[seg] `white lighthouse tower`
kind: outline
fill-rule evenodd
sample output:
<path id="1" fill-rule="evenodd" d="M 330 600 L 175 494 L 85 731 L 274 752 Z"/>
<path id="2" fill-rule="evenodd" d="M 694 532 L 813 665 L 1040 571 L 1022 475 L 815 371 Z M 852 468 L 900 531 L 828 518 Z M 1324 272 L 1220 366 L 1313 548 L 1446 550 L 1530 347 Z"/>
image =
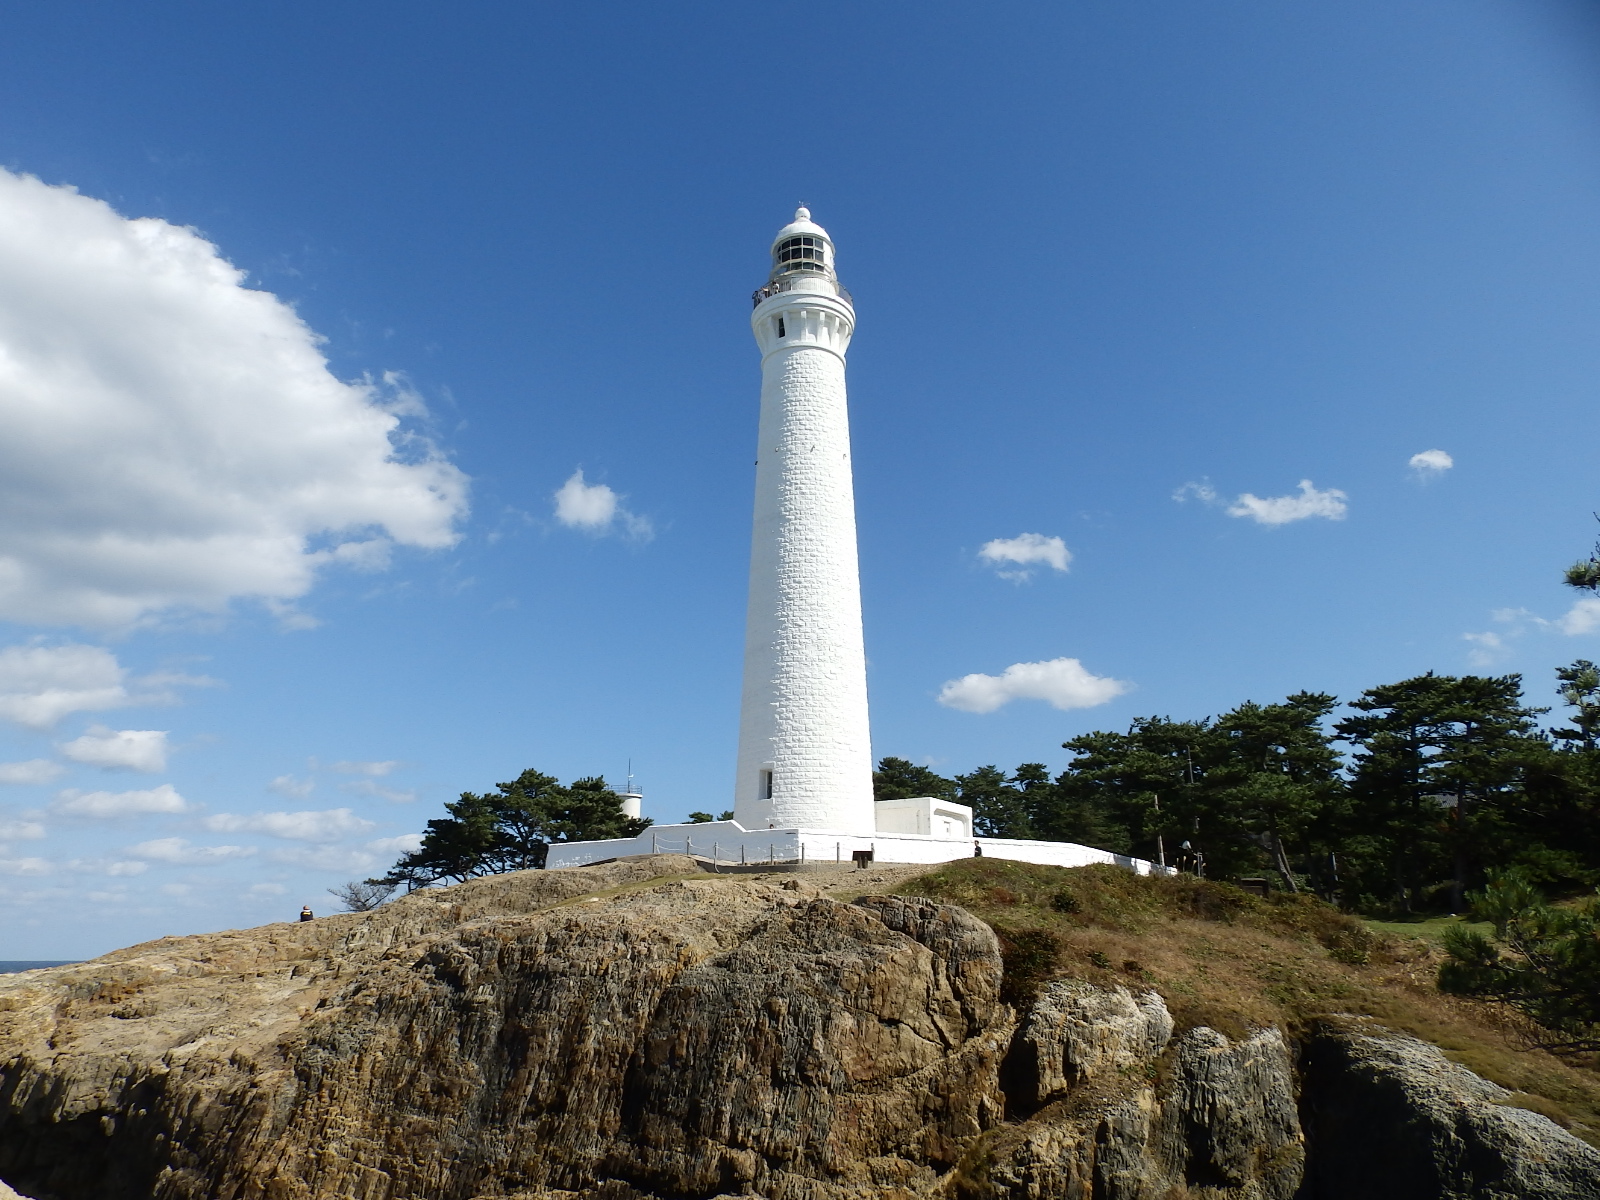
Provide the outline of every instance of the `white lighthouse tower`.
<path id="1" fill-rule="evenodd" d="M 847 862 L 940 863 L 975 854 L 1062 866 L 1115 862 L 1144 873 L 1166 869 L 1107 851 L 1066 843 L 980 837 L 975 841 L 972 809 L 936 796 L 874 800 L 844 359 L 854 330 L 854 304 L 836 278 L 833 241 L 802 207 L 773 240 L 770 280 L 755 293 L 752 328 L 761 353 L 762 377 L 750 575 L 734 813 L 731 818 L 656 825 L 631 838 L 555 843 L 548 848 L 547 867 L 572 867 L 647 854 L 678 853 L 694 856 L 712 869 L 757 870 Z M 617 799 L 622 813 L 637 818 L 642 798 L 631 790 Z"/>
<path id="2" fill-rule="evenodd" d="M 734 818 L 747 829 L 803 827 L 870 835 L 875 831 L 871 758 L 844 361 L 855 325 L 851 297 L 837 281 L 832 240 L 803 206 L 773 240 L 770 282 L 756 292 L 752 327 L 763 358 L 749 593 Z"/>

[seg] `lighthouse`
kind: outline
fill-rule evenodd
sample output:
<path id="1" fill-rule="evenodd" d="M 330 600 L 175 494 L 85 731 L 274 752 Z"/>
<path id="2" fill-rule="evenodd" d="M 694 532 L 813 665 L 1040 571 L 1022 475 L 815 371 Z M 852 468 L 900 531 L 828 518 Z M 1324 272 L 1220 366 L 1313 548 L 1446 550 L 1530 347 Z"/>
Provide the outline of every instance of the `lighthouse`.
<path id="1" fill-rule="evenodd" d="M 870 742 L 845 371 L 854 322 L 853 300 L 837 279 L 833 241 L 803 206 L 772 242 L 770 279 L 755 294 L 752 328 L 761 356 L 762 381 L 755 473 L 755 497 L 735 794 L 735 820 L 748 829 L 804 827 L 867 835 L 875 832 Z"/>
<path id="2" fill-rule="evenodd" d="M 655 825 L 631 838 L 554 843 L 545 864 L 557 869 L 663 852 L 690 855 L 712 870 L 800 869 L 829 864 L 942 863 L 974 854 L 1062 866 L 1115 862 L 1144 874 L 1167 868 L 1080 844 L 975 836 L 973 809 L 939 796 L 874 799 L 846 385 L 846 357 L 854 329 L 854 302 L 838 281 L 833 241 L 802 206 L 772 242 L 769 280 L 754 293 L 752 324 L 762 371 L 755 469 L 755 497 L 733 816 Z M 624 815 L 639 817 L 642 798 L 631 791 L 617 800 Z"/>

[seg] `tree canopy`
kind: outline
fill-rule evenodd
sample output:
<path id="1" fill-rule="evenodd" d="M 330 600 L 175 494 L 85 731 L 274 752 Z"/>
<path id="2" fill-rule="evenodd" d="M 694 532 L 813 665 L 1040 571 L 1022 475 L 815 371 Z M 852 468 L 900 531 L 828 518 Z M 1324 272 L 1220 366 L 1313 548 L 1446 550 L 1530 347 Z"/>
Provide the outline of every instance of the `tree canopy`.
<path id="1" fill-rule="evenodd" d="M 1427 674 L 1369 689 L 1352 700 L 1336 721 L 1337 697 L 1302 691 L 1272 703 L 1248 701 L 1218 716 L 1184 720 L 1163 716 L 1136 717 L 1125 730 L 1093 730 L 1062 743 L 1072 759 L 1055 777 L 1040 763 L 1024 763 L 1011 772 L 991 764 L 946 778 L 901 758 L 883 758 L 874 779 L 878 799 L 932 794 L 970 805 L 979 836 L 1071 841 L 1166 862 L 1221 878 L 1267 873 L 1286 891 L 1306 890 L 1366 912 L 1461 911 L 1467 889 L 1481 886 L 1488 872 L 1515 866 L 1547 886 L 1570 892 L 1600 880 L 1600 667 L 1583 659 L 1557 671 L 1557 692 L 1568 707 L 1567 723 L 1546 731 L 1537 722 L 1547 710 L 1524 702 L 1521 677 Z"/>
<path id="2" fill-rule="evenodd" d="M 648 818 L 630 818 L 622 811 L 620 795 L 600 776 L 581 778 L 564 787 L 556 778 L 531 769 L 523 771 L 516 780 L 495 785 L 495 791 L 483 794 L 463 792 L 457 801 L 445 804 L 447 816 L 428 821 L 419 850 L 403 856 L 379 882 L 412 889 L 445 880 L 458 881 L 483 875 L 543 867 L 550 843 L 635 837 L 652 823 Z"/>
<path id="3" fill-rule="evenodd" d="M 1481 888 L 1492 873 L 1514 868 L 1540 887 L 1565 895 L 1600 884 L 1600 668 L 1586 659 L 1557 670 L 1555 684 L 1566 715 L 1546 730 L 1538 722 L 1547 709 L 1525 703 L 1521 677 L 1426 674 L 1368 689 L 1344 706 L 1325 692 L 1297 692 L 1273 703 L 1247 701 L 1218 716 L 1183 720 L 1157 715 L 1135 718 L 1126 729 L 1085 732 L 1062 743 L 1071 759 L 1054 777 L 1044 764 L 1028 761 L 1009 771 L 991 763 L 949 777 L 900 757 L 881 758 L 872 780 L 877 800 L 930 796 L 969 805 L 979 837 L 1068 841 L 1159 860 L 1216 878 L 1267 875 L 1288 891 L 1307 890 L 1349 908 L 1370 912 L 1462 911 L 1468 890 Z M 402 857 L 376 884 L 411 887 L 543 865 L 550 843 L 636 836 L 651 823 L 624 815 L 619 794 L 600 776 L 563 783 L 530 769 L 484 794 L 465 792 L 427 825 L 419 850 Z M 690 821 L 712 820 L 712 812 L 695 812 Z"/>
<path id="4" fill-rule="evenodd" d="M 957 799 L 957 789 L 954 781 L 937 774 L 927 767 L 914 764 L 904 758 L 886 757 L 881 760 L 873 776 L 874 800 L 881 800 L 933 797 L 953 801 Z"/>
<path id="5" fill-rule="evenodd" d="M 1387 862 L 1370 864 L 1366 885 L 1375 895 L 1382 891 L 1376 872 L 1386 872 L 1396 907 L 1410 912 L 1420 884 L 1445 877 L 1450 881 L 1452 911 L 1461 909 L 1465 889 L 1475 871 L 1492 858 L 1526 797 L 1523 775 L 1533 759 L 1548 754 L 1549 743 L 1535 734 L 1535 718 L 1544 711 L 1521 704 L 1521 677 L 1438 676 L 1432 673 L 1369 690 L 1350 704 L 1355 713 L 1337 724 L 1337 732 L 1357 747 L 1350 780 L 1353 820 L 1363 831 L 1380 834 L 1387 845 Z"/>

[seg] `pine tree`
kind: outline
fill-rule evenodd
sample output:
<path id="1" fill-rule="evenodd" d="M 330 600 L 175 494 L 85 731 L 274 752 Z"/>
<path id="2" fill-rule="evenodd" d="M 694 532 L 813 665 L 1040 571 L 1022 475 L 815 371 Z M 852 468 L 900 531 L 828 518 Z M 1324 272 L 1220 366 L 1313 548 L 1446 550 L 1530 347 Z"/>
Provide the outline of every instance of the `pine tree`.
<path id="1" fill-rule="evenodd" d="M 1547 710 L 1523 706 L 1520 677 L 1441 676 L 1432 673 L 1368 690 L 1350 704 L 1357 713 L 1336 724 L 1336 733 L 1358 746 L 1351 783 L 1353 816 L 1369 835 L 1375 850 L 1387 857 L 1386 868 L 1397 907 L 1413 912 L 1423 884 L 1442 878 L 1451 881 L 1451 911 L 1459 911 L 1470 877 L 1494 856 L 1493 842 L 1514 820 L 1527 768 L 1544 743 L 1534 732 L 1534 717 Z"/>
<path id="2" fill-rule="evenodd" d="M 1600 1051 L 1600 896 L 1577 908 L 1549 907 L 1525 876 L 1514 870 L 1492 875 L 1483 895 L 1474 897 L 1475 915 L 1495 923 L 1494 940 L 1462 924 L 1447 927 L 1444 944 L 1449 957 L 1438 972 L 1440 990 L 1497 1000 L 1518 1010 L 1547 1032 L 1534 1036 L 1535 1043 L 1559 1052 L 1588 1054 Z"/>
<path id="3" fill-rule="evenodd" d="M 602 777 L 586 777 L 564 788 L 556 778 L 531 769 L 485 794 L 462 793 L 457 801 L 446 804 L 447 817 L 428 821 L 420 849 L 402 857 L 379 882 L 404 885 L 409 889 L 447 879 L 458 881 L 478 876 L 544 866 L 549 843 L 635 837 L 652 823 L 649 819 L 631 818 L 621 810 L 621 798 Z"/>
<path id="4" fill-rule="evenodd" d="M 974 832 L 987 837 L 1025 839 L 1033 837 L 1022 790 L 1014 786 L 1004 771 L 993 765 L 986 765 L 966 774 L 956 776 L 959 802 L 972 808 Z"/>
<path id="5" fill-rule="evenodd" d="M 1215 725 L 1215 759 L 1211 774 L 1220 807 L 1232 810 L 1234 819 L 1264 845 L 1287 890 L 1299 891 L 1290 851 L 1309 852 L 1316 831 L 1327 826 L 1327 819 L 1342 790 L 1338 774 L 1340 759 L 1321 723 L 1338 703 L 1334 696 L 1321 693 L 1296 693 L 1280 704 L 1260 705 L 1249 701 L 1219 718 Z"/>
<path id="6" fill-rule="evenodd" d="M 952 801 L 956 800 L 958 789 L 955 781 L 941 776 L 924 766 L 917 765 L 903 758 L 883 757 L 873 775 L 874 800 L 882 800 L 933 797 Z"/>

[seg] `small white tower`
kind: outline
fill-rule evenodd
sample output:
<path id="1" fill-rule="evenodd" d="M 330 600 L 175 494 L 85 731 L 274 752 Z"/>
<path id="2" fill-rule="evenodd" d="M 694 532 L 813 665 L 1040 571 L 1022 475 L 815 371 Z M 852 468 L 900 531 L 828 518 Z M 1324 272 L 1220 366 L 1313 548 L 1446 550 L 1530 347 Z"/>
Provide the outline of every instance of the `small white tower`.
<path id="1" fill-rule="evenodd" d="M 837 282 L 832 241 L 803 206 L 773 240 L 770 282 L 756 292 L 752 327 L 762 354 L 762 382 L 750 580 L 734 818 L 746 828 L 798 826 L 869 835 L 875 831 L 871 759 L 844 362 L 855 322 L 851 297 Z"/>

